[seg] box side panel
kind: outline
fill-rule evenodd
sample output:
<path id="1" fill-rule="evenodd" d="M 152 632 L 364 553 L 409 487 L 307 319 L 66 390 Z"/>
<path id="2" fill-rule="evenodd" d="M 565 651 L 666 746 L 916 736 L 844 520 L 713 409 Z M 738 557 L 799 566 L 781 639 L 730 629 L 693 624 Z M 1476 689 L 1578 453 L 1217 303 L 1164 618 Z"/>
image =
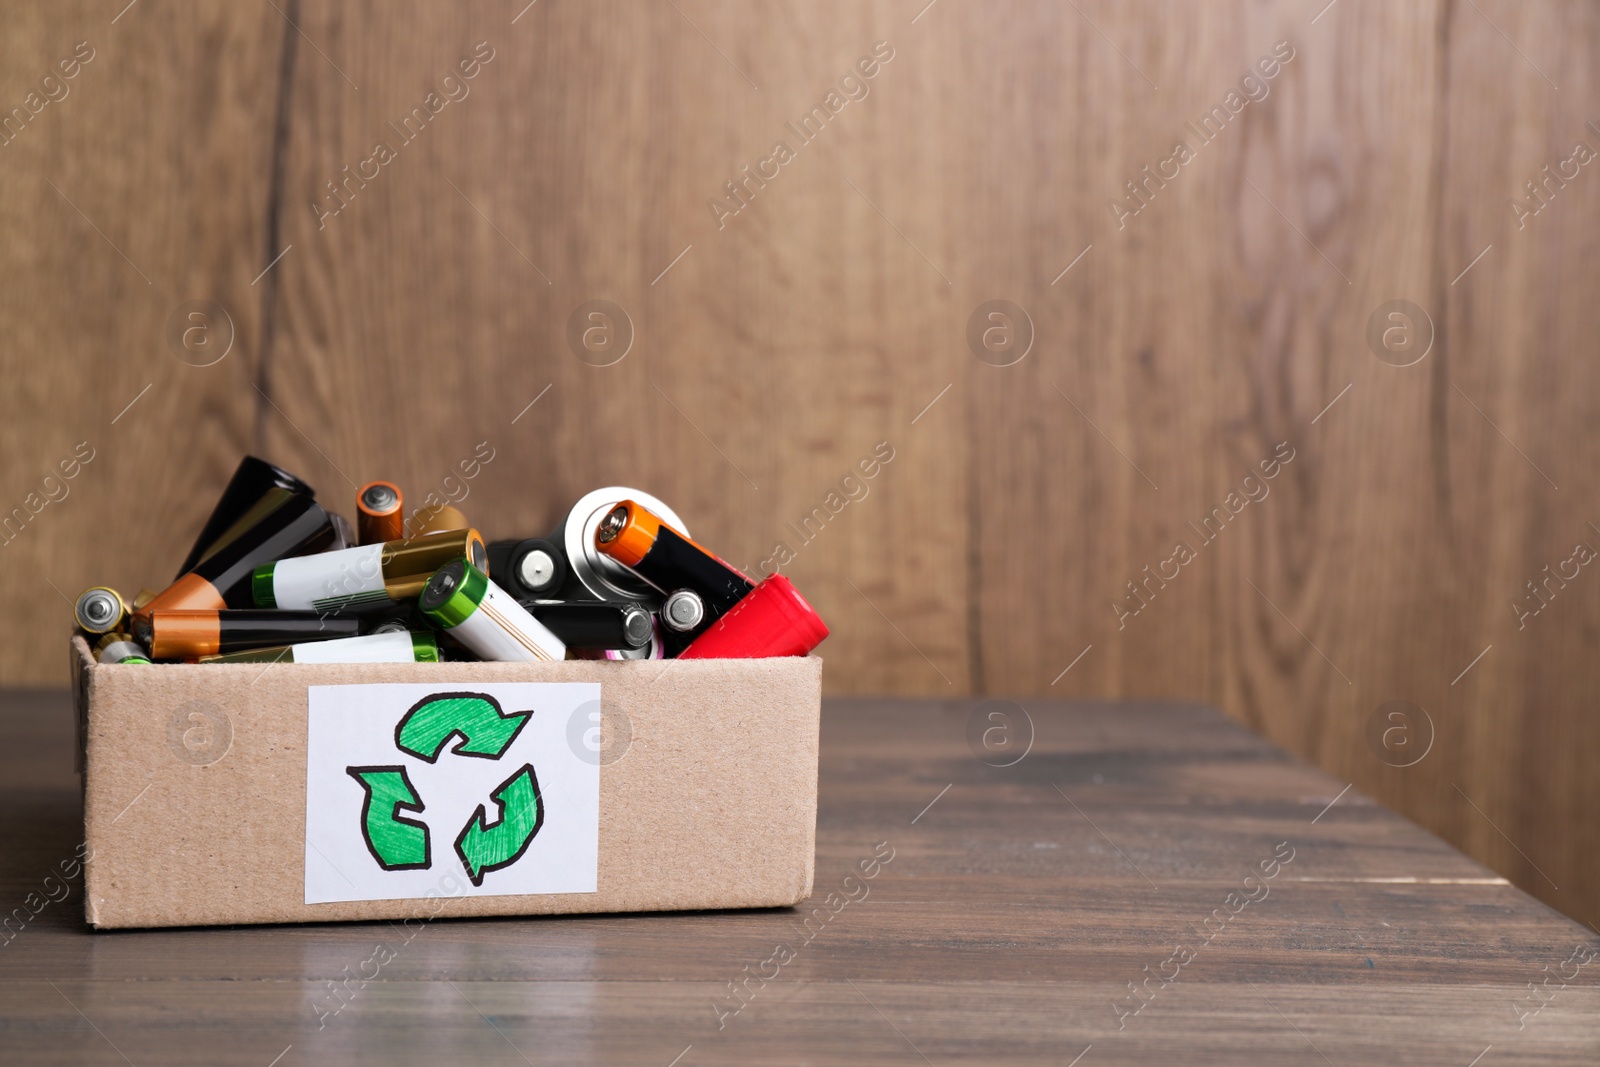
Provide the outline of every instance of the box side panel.
<path id="1" fill-rule="evenodd" d="M 213 665 L 93 666 L 88 675 L 86 830 L 93 857 L 86 880 L 90 923 L 104 928 L 418 917 L 785 906 L 809 896 L 813 881 L 821 661 L 812 657 L 774 660 L 524 664 Z M 604 714 L 631 726 L 625 750 L 601 766 L 598 893 L 533 895 L 304 904 L 307 689 L 310 685 L 408 683 L 468 689 L 474 682 L 600 682 Z"/>

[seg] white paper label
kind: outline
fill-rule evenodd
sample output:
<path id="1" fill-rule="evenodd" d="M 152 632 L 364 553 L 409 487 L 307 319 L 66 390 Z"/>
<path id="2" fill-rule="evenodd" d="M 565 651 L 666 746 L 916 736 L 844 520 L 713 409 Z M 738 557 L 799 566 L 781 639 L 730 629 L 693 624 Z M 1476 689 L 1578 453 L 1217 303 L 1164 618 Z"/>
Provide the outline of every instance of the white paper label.
<path id="1" fill-rule="evenodd" d="M 590 893 L 597 889 L 600 760 L 596 752 L 570 741 L 575 728 L 598 720 L 601 690 L 599 683 L 494 683 L 478 685 L 364 684 L 308 687 L 305 903 L 419 898 L 442 891 L 467 895 Z"/>
<path id="2" fill-rule="evenodd" d="M 332 607 L 388 603 L 382 570 L 383 544 L 372 544 L 347 549 L 279 560 L 273 566 L 273 594 L 276 608 L 299 610 L 323 610 Z"/>

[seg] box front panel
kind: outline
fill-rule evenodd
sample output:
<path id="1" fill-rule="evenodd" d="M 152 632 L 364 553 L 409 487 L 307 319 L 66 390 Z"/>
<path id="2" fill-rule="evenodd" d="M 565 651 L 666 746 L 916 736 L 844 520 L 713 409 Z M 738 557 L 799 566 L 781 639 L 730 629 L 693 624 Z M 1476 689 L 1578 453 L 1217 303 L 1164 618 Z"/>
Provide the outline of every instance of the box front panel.
<path id="1" fill-rule="evenodd" d="M 86 817 L 88 918 L 103 927 L 792 905 L 810 893 L 814 853 L 820 660 L 780 660 L 530 664 L 152 665 L 88 667 Z M 499 710 L 469 700 L 426 708 L 402 731 L 405 715 L 431 697 L 450 692 L 492 697 Z M 424 811 L 408 805 L 407 785 Z M 583 804 L 597 790 L 597 810 Z"/>

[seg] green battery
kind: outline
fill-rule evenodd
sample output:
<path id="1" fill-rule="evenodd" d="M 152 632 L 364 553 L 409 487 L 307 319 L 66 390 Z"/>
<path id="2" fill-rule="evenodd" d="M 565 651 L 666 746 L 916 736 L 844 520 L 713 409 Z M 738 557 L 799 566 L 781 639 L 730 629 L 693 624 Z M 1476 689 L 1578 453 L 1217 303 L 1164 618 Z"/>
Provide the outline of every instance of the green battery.
<path id="1" fill-rule="evenodd" d="M 464 557 L 442 565 L 429 579 L 418 601 L 424 615 L 477 655 L 486 660 L 515 662 L 558 661 L 566 657 L 566 646 L 559 638 Z"/>

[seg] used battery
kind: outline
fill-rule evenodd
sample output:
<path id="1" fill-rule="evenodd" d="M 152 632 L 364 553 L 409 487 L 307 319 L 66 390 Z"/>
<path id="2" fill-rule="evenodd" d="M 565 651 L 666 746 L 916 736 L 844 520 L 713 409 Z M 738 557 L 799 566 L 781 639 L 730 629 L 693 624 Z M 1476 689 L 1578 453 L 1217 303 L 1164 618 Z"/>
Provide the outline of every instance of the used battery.
<path id="1" fill-rule="evenodd" d="M 358 529 L 358 544 L 363 545 L 379 544 L 404 539 L 403 497 L 398 487 L 389 482 L 375 481 L 363 487 L 357 495 Z"/>
<path id="2" fill-rule="evenodd" d="M 785 577 L 775 574 L 763 580 L 754 591 L 697 637 L 677 658 L 758 658 L 806 655 L 828 636 L 828 629 L 815 611 Z"/>
<path id="3" fill-rule="evenodd" d="M 650 612 L 638 604 L 615 604 L 596 601 L 577 601 L 523 600 L 520 604 L 571 649 L 593 650 L 642 649 L 649 645 L 654 631 L 654 624 Z"/>
<path id="4" fill-rule="evenodd" d="M 94 651 L 97 662 L 104 664 L 151 664 L 150 660 L 145 649 L 129 634 L 121 632 L 112 632 L 103 635 L 94 645 Z"/>
<path id="5" fill-rule="evenodd" d="M 595 533 L 602 520 L 621 501 L 631 499 L 686 535 L 687 527 L 666 503 L 643 491 L 625 487 L 607 487 L 588 492 L 573 505 L 562 525 L 549 539 L 560 545 L 569 576 L 552 596 L 564 599 L 596 599 L 614 602 L 638 601 L 653 609 L 658 606 L 661 593 L 616 560 L 600 552 L 596 547 Z"/>
<path id="6" fill-rule="evenodd" d="M 520 601 L 532 598 L 559 599 L 557 594 L 566 580 L 568 570 L 563 552 L 555 542 L 542 538 L 490 542 L 487 547 L 490 573 L 504 590 Z"/>
<path id="7" fill-rule="evenodd" d="M 472 525 L 461 510 L 450 504 L 442 504 L 436 507 L 422 509 L 412 517 L 410 534 L 414 537 L 429 533 L 469 529 Z"/>
<path id="8" fill-rule="evenodd" d="M 123 597 L 117 592 L 107 587 L 92 587 L 82 592 L 75 605 L 75 618 L 79 627 L 87 634 L 104 634 L 121 628 L 126 620 L 128 609 Z"/>
<path id="9" fill-rule="evenodd" d="M 251 606 L 252 574 L 262 564 L 299 553 L 318 552 L 331 545 L 337 535 L 328 515 L 310 496 L 291 494 L 247 529 L 230 531 L 225 543 L 200 560 L 197 565 L 135 612 L 136 619 L 157 610 L 244 608 Z"/>
<path id="10" fill-rule="evenodd" d="M 438 643 L 431 631 L 401 631 L 359 636 L 203 656 L 198 661 L 202 663 L 284 662 L 289 663 L 385 663 L 440 662 Z"/>
<path id="11" fill-rule="evenodd" d="M 714 621 L 750 593 L 755 586 L 748 578 L 633 500 L 624 500 L 614 507 L 600 523 L 595 532 L 596 549 L 625 566 L 664 593 L 686 588 L 698 594 L 703 602 L 706 621 Z"/>
<path id="12" fill-rule="evenodd" d="M 134 619 L 134 633 L 154 660 L 195 659 L 203 656 L 324 639 L 352 637 L 359 633 L 359 622 L 355 617 L 331 616 L 319 611 L 237 610 L 159 610 Z"/>
<path id="13" fill-rule="evenodd" d="M 256 607 L 301 610 L 345 610 L 415 598 L 437 568 L 450 560 L 464 556 L 480 569 L 489 567 L 485 542 L 475 529 L 436 532 L 402 540 L 274 561 L 256 568 L 251 581 L 253 601 Z"/>
<path id="14" fill-rule="evenodd" d="M 225 533 L 276 491 L 314 497 L 312 487 L 291 473 L 256 457 L 247 456 L 242 459 L 217 502 L 178 573 L 179 578 L 193 569 L 202 557 L 215 547 Z"/>
<path id="15" fill-rule="evenodd" d="M 561 640 L 464 557 L 441 566 L 427 582 L 418 604 L 428 618 L 473 652 L 486 660 L 520 662 L 563 660 L 567 649 Z"/>

